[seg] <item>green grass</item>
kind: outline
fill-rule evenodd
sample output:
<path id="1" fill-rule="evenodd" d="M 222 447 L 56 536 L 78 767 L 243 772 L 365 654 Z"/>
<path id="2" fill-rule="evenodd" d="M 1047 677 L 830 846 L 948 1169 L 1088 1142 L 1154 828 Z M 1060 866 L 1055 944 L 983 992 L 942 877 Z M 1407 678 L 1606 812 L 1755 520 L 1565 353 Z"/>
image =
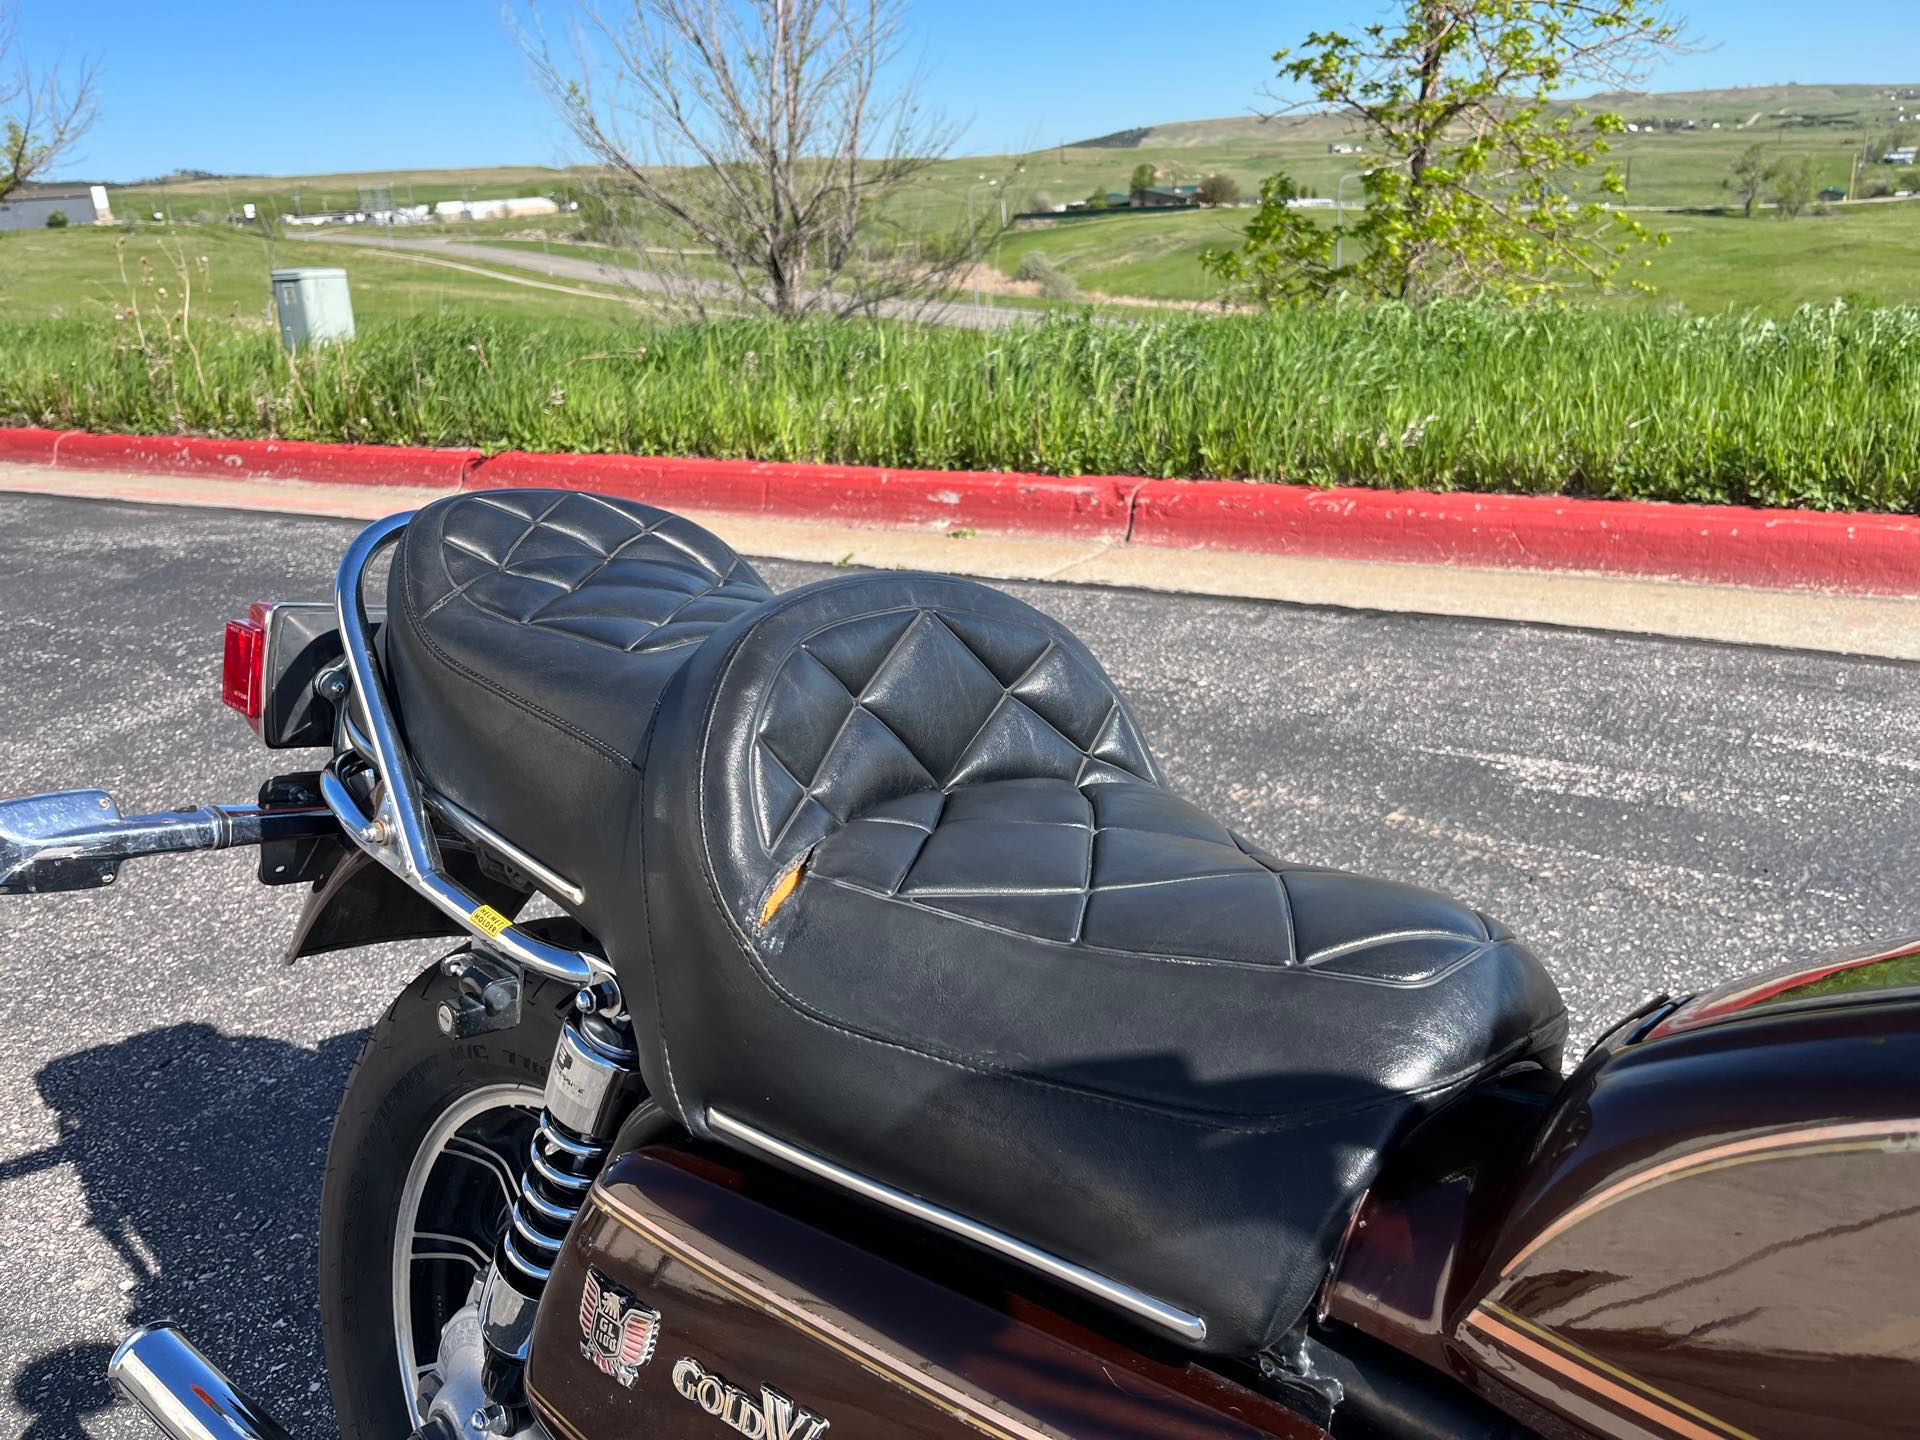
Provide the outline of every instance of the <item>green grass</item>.
<path id="1" fill-rule="evenodd" d="M 1625 307 L 1675 309 L 1702 315 L 1736 308 L 1781 317 L 1804 303 L 1920 304 L 1920 201 L 1852 205 L 1783 221 L 1764 211 L 1748 221 L 1736 213 L 1677 213 L 1642 217 L 1670 238 L 1666 247 L 1642 247 L 1621 274 L 1621 285 L 1604 297 L 1576 288 L 1568 298 Z M 1169 215 L 1122 214 L 1020 229 L 1002 238 L 992 257 L 1008 274 L 1028 252 L 1042 251 L 1089 293 L 1186 301 L 1211 298 L 1218 284 L 1200 268 L 1199 255 L 1209 247 L 1230 248 L 1239 241 L 1246 213 L 1223 210 Z M 1626 287 L 1634 277 L 1655 287 L 1650 295 Z"/>
<path id="2" fill-rule="evenodd" d="M 1250 198 L 1266 176 L 1283 169 L 1310 192 L 1332 197 L 1342 179 L 1376 162 L 1370 155 L 1330 155 L 1329 145 L 1355 138 L 1340 119 L 1313 115 L 1269 123 L 1246 115 L 1147 126 L 1119 145 L 1048 145 L 1020 155 L 961 156 L 937 162 L 880 217 L 886 234 L 907 245 L 956 232 L 968 211 L 991 220 L 1030 207 L 1042 194 L 1055 204 L 1125 187 L 1136 164 L 1153 163 L 1167 182 L 1195 181 L 1214 171 L 1232 175 Z M 1920 303 L 1920 204 L 1852 207 L 1829 218 L 1744 223 L 1708 214 L 1645 214 L 1674 241 L 1631 274 L 1657 287 L 1651 298 L 1631 292 L 1601 303 L 1714 313 L 1733 307 L 1783 317 L 1799 304 L 1847 297 L 1882 303 Z M 1629 179 L 1628 203 L 1636 207 L 1717 207 L 1730 198 L 1724 184 L 1735 156 L 1754 143 L 1773 156 L 1811 155 L 1822 184 L 1847 187 L 1863 140 L 1892 129 L 1894 116 L 1917 103 L 1889 96 L 1912 86 L 1788 85 L 1602 98 L 1591 103 L 1634 120 L 1693 121 L 1699 128 L 1622 134 L 1611 159 Z M 1217 287 L 1197 262 L 1203 249 L 1236 242 L 1248 212 L 1228 209 L 1171 216 L 1122 215 L 1022 229 L 1001 239 L 991 259 L 1008 272 L 1030 251 L 1044 251 L 1098 304 L 1102 298 L 1190 303 L 1212 299 Z M 231 235 L 218 218 L 246 203 L 283 212 L 350 206 L 361 186 L 386 185 L 422 204 L 467 195 L 555 194 L 590 180 L 589 171 L 502 165 L 481 169 L 217 180 L 112 192 L 118 213 L 145 226 L 156 209 L 183 223 L 162 227 L 198 250 L 207 234 Z M 550 306 L 533 291 L 507 297 L 497 284 L 414 270 L 410 280 L 367 259 L 351 267 L 379 286 L 363 314 L 419 313 L 446 305 L 521 313 Z M 395 232 L 409 238 L 440 235 L 601 259 L 608 252 L 580 245 L 578 217 L 558 216 L 430 226 Z M 39 296 L 0 262 L 0 311 L 40 306 Z M 571 318 L 593 305 L 555 297 L 552 312 Z M 1890 169 L 1862 168 L 1861 187 L 1894 180 Z M 109 270 L 90 281 L 94 295 L 112 292 L 119 283 Z M 656 243 L 674 243 L 669 227 L 649 222 L 643 230 Z"/>
<path id="3" fill-rule="evenodd" d="M 370 322 L 355 343 L 288 360 L 268 333 L 230 325 L 202 329 L 190 348 L 149 315 L 142 347 L 122 320 L 0 321 L 0 422 L 79 428 L 812 460 L 906 466 L 1194 476 L 1920 512 L 1920 309 L 1804 310 L 1785 322 L 1447 304 L 1422 310 L 1329 306 L 1269 316 L 1181 317 L 1125 323 L 1061 319 L 1000 334 L 855 324 L 779 326 L 741 320 L 675 328 L 567 325 L 445 310 L 406 322 Z"/>
<path id="4" fill-rule="evenodd" d="M 1618 303 L 1712 313 L 1733 309 L 1782 316 L 1803 303 L 1824 304 L 1839 298 L 1856 305 L 1920 305 L 1920 200 L 1836 207 L 1787 221 L 1762 213 L 1749 220 L 1735 213 L 1675 214 L 1648 218 L 1671 237 L 1669 245 L 1646 256 L 1650 264 L 1622 274 L 1637 274 L 1657 287 L 1652 295 L 1624 294 Z"/>
<path id="5" fill-rule="evenodd" d="M 631 304 L 623 291 L 607 287 L 602 298 L 562 293 L 426 263 L 372 248 L 299 240 L 268 245 L 258 234 L 221 225 L 132 234 L 92 227 L 0 233 L 0 321 L 78 318 L 107 319 L 136 304 L 152 310 L 177 309 L 184 290 L 182 268 L 191 291 L 190 321 L 271 328 L 270 268 L 296 266 L 336 266 L 347 269 L 358 322 L 400 320 L 446 312 L 601 323 Z M 569 288 L 598 291 L 598 287 L 567 282 Z"/>

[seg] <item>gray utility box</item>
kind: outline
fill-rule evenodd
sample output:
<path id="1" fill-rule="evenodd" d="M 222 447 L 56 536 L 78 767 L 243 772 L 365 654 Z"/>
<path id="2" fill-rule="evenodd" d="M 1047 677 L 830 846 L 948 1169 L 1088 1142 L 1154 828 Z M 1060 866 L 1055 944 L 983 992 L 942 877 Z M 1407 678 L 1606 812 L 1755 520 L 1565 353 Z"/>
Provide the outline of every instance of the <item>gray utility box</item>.
<path id="1" fill-rule="evenodd" d="M 282 341 L 291 350 L 313 343 L 351 339 L 355 332 L 346 270 L 330 267 L 275 269 L 271 275 Z"/>

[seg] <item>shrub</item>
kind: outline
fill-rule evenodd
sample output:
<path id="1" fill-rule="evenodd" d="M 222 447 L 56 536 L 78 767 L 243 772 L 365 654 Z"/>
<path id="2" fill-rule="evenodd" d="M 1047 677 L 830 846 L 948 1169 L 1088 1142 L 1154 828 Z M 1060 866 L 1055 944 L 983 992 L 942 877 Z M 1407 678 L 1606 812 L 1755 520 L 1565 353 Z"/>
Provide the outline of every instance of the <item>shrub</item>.
<path id="1" fill-rule="evenodd" d="M 1043 297 L 1055 300 L 1071 300 L 1079 297 L 1079 287 L 1072 277 L 1059 269 L 1049 256 L 1039 251 L 1029 251 L 1021 257 L 1015 268 L 1014 279 L 1024 282 L 1036 284 Z"/>
<path id="2" fill-rule="evenodd" d="M 1014 278 L 1018 281 L 1029 283 L 1044 283 L 1058 269 L 1044 251 L 1030 250 L 1021 256 L 1014 269 Z"/>
<path id="3" fill-rule="evenodd" d="M 44 223 L 47 228 L 63 228 L 69 226 L 69 219 L 65 212 L 58 210 L 54 210 L 48 214 Z"/>
<path id="4" fill-rule="evenodd" d="M 1204 205 L 1232 205 L 1240 199 L 1241 189 L 1238 182 L 1229 175 L 1214 173 L 1206 176 L 1199 182 L 1197 197 Z"/>

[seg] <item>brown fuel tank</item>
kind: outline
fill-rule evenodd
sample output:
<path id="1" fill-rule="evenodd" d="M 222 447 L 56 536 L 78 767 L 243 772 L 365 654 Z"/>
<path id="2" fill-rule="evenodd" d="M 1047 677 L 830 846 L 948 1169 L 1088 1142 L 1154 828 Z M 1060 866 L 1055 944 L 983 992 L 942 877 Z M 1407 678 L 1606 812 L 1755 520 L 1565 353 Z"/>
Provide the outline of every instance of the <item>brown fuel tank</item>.
<path id="1" fill-rule="evenodd" d="M 1326 1319 L 1358 1328 L 1461 1378 L 1512 1413 L 1602 1436 L 1750 1440 L 1779 1436 L 1845 1440 L 1920 1435 L 1920 943 L 1780 971 L 1703 996 L 1662 1019 L 1629 1023 L 1599 1045 L 1539 1120 L 1504 1152 L 1484 1142 L 1498 1111 L 1463 1109 L 1415 1139 L 1363 1203 L 1323 1307 Z"/>
<path id="2" fill-rule="evenodd" d="M 1274 1400 L 1191 1362 L 1153 1357 L 990 1284 L 962 1290 L 933 1277 L 939 1267 L 896 1263 L 817 1213 L 797 1214 L 786 1184 L 742 1172 L 712 1154 L 657 1143 L 621 1157 L 604 1173 L 555 1268 L 537 1322 L 527 1376 L 529 1394 L 552 1433 L 567 1440 L 744 1435 L 751 1440 L 954 1440 L 985 1435 L 1010 1440 L 1261 1440 L 1328 1440 L 1323 1431 Z"/>

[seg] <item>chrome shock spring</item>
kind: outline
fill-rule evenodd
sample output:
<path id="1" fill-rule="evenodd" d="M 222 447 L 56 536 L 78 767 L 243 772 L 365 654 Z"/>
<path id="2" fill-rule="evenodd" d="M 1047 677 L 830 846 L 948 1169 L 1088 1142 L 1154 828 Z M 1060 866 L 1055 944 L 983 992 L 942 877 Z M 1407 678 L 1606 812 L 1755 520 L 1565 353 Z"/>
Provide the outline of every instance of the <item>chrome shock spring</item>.
<path id="1" fill-rule="evenodd" d="M 523 1292 L 535 1297 L 546 1283 L 566 1237 L 607 1155 L 607 1145 L 572 1135 L 545 1110 L 532 1140 L 528 1165 L 499 1243 L 496 1261 Z"/>
<path id="2" fill-rule="evenodd" d="M 532 1312 L 555 1266 L 568 1234 L 604 1164 L 617 1129 L 639 1099 L 643 1089 L 629 1023 L 623 1013 L 606 1014 L 601 998 L 582 990 L 579 1005 L 563 1026 L 546 1083 L 543 1111 L 531 1142 L 527 1165 L 496 1249 L 483 1309 L 487 1339 L 499 1354 L 523 1357 Z"/>

